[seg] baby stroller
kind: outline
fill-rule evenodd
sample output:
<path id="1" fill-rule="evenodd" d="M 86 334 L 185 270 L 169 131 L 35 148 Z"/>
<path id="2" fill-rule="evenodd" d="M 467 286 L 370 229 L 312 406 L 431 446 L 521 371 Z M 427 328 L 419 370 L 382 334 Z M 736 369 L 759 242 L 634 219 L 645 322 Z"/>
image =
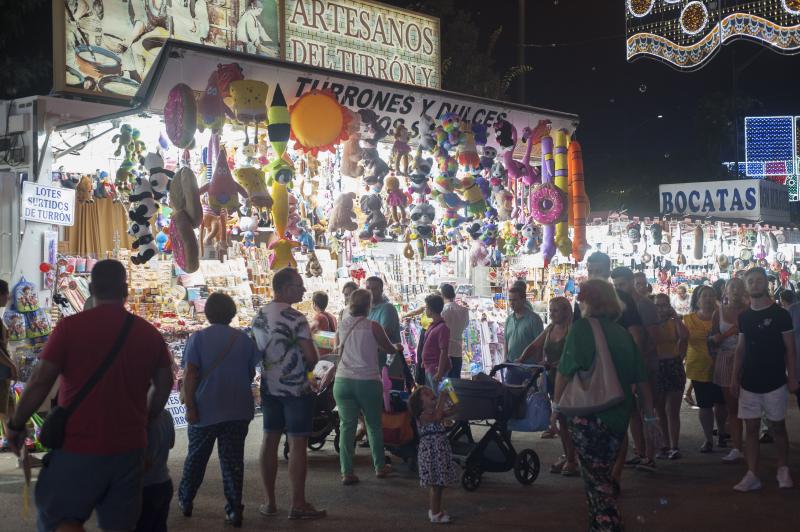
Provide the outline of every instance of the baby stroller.
<path id="1" fill-rule="evenodd" d="M 417 465 L 417 449 L 419 440 L 416 423 L 408 408 L 407 402 L 409 393 L 394 390 L 390 394 L 391 412 L 383 412 L 383 423 L 384 449 L 394 456 L 400 458 L 410 471 L 416 471 Z"/>
<path id="2" fill-rule="evenodd" d="M 465 490 L 474 491 L 479 487 L 483 472 L 507 472 L 513 469 L 516 479 L 523 485 L 532 484 L 538 477 L 540 470 L 540 461 L 536 452 L 530 448 L 517 452 L 512 444 L 507 424 L 511 418 L 524 416 L 527 391 L 535 384 L 538 375 L 545 369 L 541 366 L 506 363 L 492 367 L 490 377 L 503 370 L 505 385 L 491 378 L 479 380 L 465 380 L 455 379 L 451 381 L 459 401 L 455 414 L 456 423 L 448 433 L 454 457 L 463 468 L 461 483 Z M 486 433 L 476 442 L 473 437 L 470 422 L 478 420 L 492 420 Z"/>
<path id="3" fill-rule="evenodd" d="M 312 432 L 308 440 L 308 448 L 315 451 L 323 448 L 331 432 L 335 432 L 333 443 L 337 454 L 339 450 L 339 432 L 340 428 L 339 417 L 333 393 L 333 383 L 339 356 L 335 355 L 327 355 L 320 358 L 313 371 L 316 391 L 314 413 L 312 425 Z M 285 438 L 283 452 L 284 458 L 288 459 L 289 453 L 289 447 L 288 438 Z"/>

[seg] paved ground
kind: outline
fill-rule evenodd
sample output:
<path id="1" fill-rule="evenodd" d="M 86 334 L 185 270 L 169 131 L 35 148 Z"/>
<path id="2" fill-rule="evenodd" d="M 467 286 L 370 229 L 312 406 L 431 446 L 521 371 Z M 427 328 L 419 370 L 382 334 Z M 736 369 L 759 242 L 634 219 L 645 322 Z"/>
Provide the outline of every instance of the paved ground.
<path id="1" fill-rule="evenodd" d="M 775 463 L 773 445 L 762 445 L 761 477 L 766 487 L 758 494 L 740 494 L 730 490 L 744 472 L 744 465 L 724 465 L 719 461 L 723 451 L 701 456 L 696 450 L 701 442 L 696 412 L 686 407 L 684 411 L 683 461 L 659 463 L 659 472 L 652 474 L 626 470 L 621 501 L 627 529 L 634 531 L 736 531 L 767 530 L 774 532 L 797 530 L 800 522 L 800 488 L 779 491 L 774 478 Z M 310 453 L 308 494 L 312 503 L 328 509 L 329 518 L 315 522 L 296 522 L 285 519 L 288 496 L 280 496 L 281 515 L 273 518 L 260 517 L 256 509 L 262 495 L 257 462 L 261 419 L 257 418 L 252 425 L 247 444 L 244 530 L 328 530 L 355 529 L 375 531 L 420 530 L 429 527 L 426 518 L 426 492 L 419 487 L 416 477 L 402 469 L 387 481 L 371 477 L 367 449 L 359 449 L 356 465 L 363 482 L 356 486 L 343 488 L 339 483 L 337 455 L 330 444 L 320 451 Z M 485 474 L 479 490 L 467 493 L 459 485 L 445 491 L 446 506 L 457 521 L 452 530 L 485 530 L 489 527 L 502 527 L 506 530 L 571 531 L 585 530 L 586 516 L 581 479 L 551 475 L 545 468 L 560 454 L 556 440 L 541 440 L 538 434 L 516 434 L 513 441 L 517 447 L 533 447 L 542 458 L 543 472 L 534 484 L 526 487 L 517 483 L 512 473 Z M 195 503 L 194 517 L 187 519 L 179 515 L 174 499 L 169 524 L 171 530 L 222 530 L 223 499 L 218 462 L 212 457 L 204 484 Z M 21 475 L 11 455 L 0 455 L 0 530 L 34 530 L 34 517 L 22 518 Z M 793 440 L 791 460 L 795 481 L 800 485 L 800 415 L 794 405 L 789 420 L 790 436 Z M 186 447 L 185 431 L 180 431 L 170 462 L 174 480 L 178 481 Z M 279 477 L 279 490 L 287 493 L 286 464 L 283 460 Z"/>

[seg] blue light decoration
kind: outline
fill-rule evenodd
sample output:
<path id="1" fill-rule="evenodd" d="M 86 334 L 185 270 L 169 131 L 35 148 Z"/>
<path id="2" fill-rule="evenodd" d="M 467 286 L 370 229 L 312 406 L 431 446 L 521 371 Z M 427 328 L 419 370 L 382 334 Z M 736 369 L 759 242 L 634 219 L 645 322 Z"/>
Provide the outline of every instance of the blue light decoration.
<path id="1" fill-rule="evenodd" d="M 800 0 L 692 0 L 687 2 L 676 0 L 625 0 L 627 51 L 627 60 L 631 61 L 644 57 L 656 59 L 680 70 L 693 70 L 701 68 L 716 54 L 722 46 L 741 39 L 751 40 L 782 54 L 800 54 Z"/>
<path id="2" fill-rule="evenodd" d="M 750 177 L 785 176 L 795 174 L 796 155 L 795 120 L 793 116 L 777 116 L 773 117 L 745 117 L 745 152 L 746 174 Z"/>

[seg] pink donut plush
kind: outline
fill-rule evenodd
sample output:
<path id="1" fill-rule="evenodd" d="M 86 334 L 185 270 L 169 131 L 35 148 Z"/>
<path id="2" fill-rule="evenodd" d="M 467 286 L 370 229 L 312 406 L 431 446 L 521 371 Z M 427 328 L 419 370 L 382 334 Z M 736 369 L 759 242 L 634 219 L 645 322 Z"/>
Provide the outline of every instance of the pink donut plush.
<path id="1" fill-rule="evenodd" d="M 164 116 L 167 135 L 173 144 L 177 147 L 183 149 L 189 148 L 192 144 L 197 126 L 197 107 L 194 93 L 188 85 L 181 83 L 176 85 L 170 90 L 164 110 Z"/>
<path id="2" fill-rule="evenodd" d="M 564 203 L 562 192 L 551 183 L 543 183 L 535 187 L 531 193 L 531 213 L 532 217 L 536 222 L 544 225 L 553 224 L 561 218 L 563 213 Z"/>

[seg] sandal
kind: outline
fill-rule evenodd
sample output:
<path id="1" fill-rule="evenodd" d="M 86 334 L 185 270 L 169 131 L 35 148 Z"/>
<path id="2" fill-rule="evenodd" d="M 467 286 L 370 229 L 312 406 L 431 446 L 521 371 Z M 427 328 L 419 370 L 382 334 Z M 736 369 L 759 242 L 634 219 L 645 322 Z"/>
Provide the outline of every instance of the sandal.
<path id="1" fill-rule="evenodd" d="M 307 504 L 300 508 L 294 508 L 290 510 L 288 518 L 291 520 L 312 520 L 326 517 L 327 513 L 326 510 L 316 510 L 311 504 Z"/>
<path id="2" fill-rule="evenodd" d="M 567 460 L 565 455 L 562 455 L 557 462 L 551 465 L 550 472 L 554 474 L 561 474 L 563 470 L 565 465 L 567 464 Z"/>
<path id="3" fill-rule="evenodd" d="M 382 467 L 375 472 L 377 478 L 386 478 L 393 470 L 393 469 L 392 465 L 387 463 Z"/>
<path id="4" fill-rule="evenodd" d="M 580 475 L 580 473 L 577 464 L 573 463 L 565 463 L 561 471 L 561 475 L 565 477 L 576 477 Z"/>
<path id="5" fill-rule="evenodd" d="M 258 508 L 258 512 L 262 515 L 268 517 L 273 517 L 277 515 L 277 510 L 276 506 L 272 506 L 267 504 L 261 504 Z"/>
<path id="6" fill-rule="evenodd" d="M 541 438 L 544 439 L 552 439 L 556 437 L 556 433 L 550 429 L 547 429 L 541 433 Z"/>
<path id="7" fill-rule="evenodd" d="M 356 484 L 360 482 L 360 478 L 353 474 L 344 474 L 346 475 L 342 475 L 342 485 L 343 485 L 347 486 Z"/>

